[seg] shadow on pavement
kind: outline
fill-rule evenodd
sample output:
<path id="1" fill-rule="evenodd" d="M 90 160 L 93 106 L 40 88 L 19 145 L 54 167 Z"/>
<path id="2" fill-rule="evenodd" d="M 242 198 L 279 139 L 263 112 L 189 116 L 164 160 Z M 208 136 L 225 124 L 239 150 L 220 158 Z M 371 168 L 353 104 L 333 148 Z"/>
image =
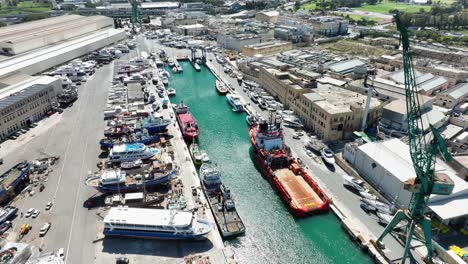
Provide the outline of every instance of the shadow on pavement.
<path id="1" fill-rule="evenodd" d="M 194 254 L 206 252 L 213 248 L 213 245 L 210 240 L 187 241 L 165 240 L 146 240 L 134 238 L 106 237 L 103 241 L 103 252 L 113 254 L 123 254 L 146 255 L 180 258 L 182 258 L 190 254 Z"/>

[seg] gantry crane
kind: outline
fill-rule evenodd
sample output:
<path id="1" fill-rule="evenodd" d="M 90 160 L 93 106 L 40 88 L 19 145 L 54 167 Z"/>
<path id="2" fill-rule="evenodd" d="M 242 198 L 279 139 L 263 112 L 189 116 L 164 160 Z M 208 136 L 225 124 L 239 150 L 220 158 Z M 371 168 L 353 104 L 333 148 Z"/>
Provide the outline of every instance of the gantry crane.
<path id="1" fill-rule="evenodd" d="M 130 1 L 132 8 L 131 20 L 133 33 L 137 34 L 136 29 L 136 25 L 137 23 L 140 27 L 141 30 L 141 17 L 140 10 L 139 5 L 140 7 L 140 1 L 136 0 L 130 0 Z"/>
<path id="2" fill-rule="evenodd" d="M 431 238 L 431 219 L 425 215 L 430 194 L 448 195 L 452 193 L 454 186 L 453 181 L 445 175 L 439 175 L 434 173 L 436 156 L 439 151 L 447 161 L 451 159 L 451 157 L 447 150 L 444 140 L 435 128 L 430 125 L 430 130 L 432 135 L 430 140 L 426 137 L 421 114 L 414 71 L 412 65 L 412 59 L 409 38 L 407 28 L 402 23 L 398 14 L 396 14 L 395 19 L 397 27 L 401 34 L 400 39 L 403 52 L 403 63 L 404 73 L 408 131 L 410 151 L 411 157 L 415 171 L 416 177 L 405 182 L 404 188 L 412 192 L 412 197 L 408 208 L 399 210 L 377 240 L 376 245 L 383 248 L 382 239 L 394 229 L 401 221 L 405 221 L 404 236 L 406 240 L 402 261 L 404 264 L 408 255 L 416 226 L 419 226 L 423 231 L 425 245 L 427 249 L 427 256 L 424 261 L 431 263 L 433 254 Z"/>

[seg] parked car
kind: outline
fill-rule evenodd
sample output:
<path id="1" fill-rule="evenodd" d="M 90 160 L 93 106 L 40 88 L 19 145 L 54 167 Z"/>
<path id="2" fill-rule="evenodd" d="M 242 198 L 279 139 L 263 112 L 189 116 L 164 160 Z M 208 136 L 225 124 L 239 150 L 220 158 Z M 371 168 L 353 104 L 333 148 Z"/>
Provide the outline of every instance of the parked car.
<path id="1" fill-rule="evenodd" d="M 127 264 L 129 263 L 129 259 L 125 257 L 119 257 L 117 258 L 116 259 L 116 264 Z"/>
<path id="2" fill-rule="evenodd" d="M 48 202 L 45 207 L 45 210 L 50 210 L 53 205 L 53 203 L 52 202 Z"/>
<path id="3" fill-rule="evenodd" d="M 12 225 L 10 221 L 8 221 L 4 222 L 4 223 L 0 225 L 0 235 L 5 233 Z"/>
<path id="4" fill-rule="evenodd" d="M 45 223 L 44 224 L 41 228 L 39 232 L 39 236 L 43 236 L 47 233 L 51 226 L 51 223 L 49 222 Z"/>
<path id="5" fill-rule="evenodd" d="M 32 213 L 32 218 L 37 218 L 40 213 L 40 211 L 41 210 L 37 209 L 33 211 L 35 212 Z"/>
<path id="6" fill-rule="evenodd" d="M 35 209 L 33 208 L 31 208 L 26 212 L 25 217 L 30 217 L 33 213 Z"/>

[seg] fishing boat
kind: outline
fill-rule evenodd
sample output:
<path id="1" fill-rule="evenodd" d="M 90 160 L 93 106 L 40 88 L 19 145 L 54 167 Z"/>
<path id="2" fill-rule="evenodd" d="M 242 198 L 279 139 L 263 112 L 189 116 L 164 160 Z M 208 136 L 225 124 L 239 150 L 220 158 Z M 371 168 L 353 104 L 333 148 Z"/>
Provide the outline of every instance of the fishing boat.
<path id="1" fill-rule="evenodd" d="M 101 150 L 106 151 L 110 149 L 115 145 L 130 143 L 141 143 L 147 145 L 158 141 L 159 140 L 159 136 L 158 134 L 150 135 L 145 129 L 143 133 L 139 132 L 137 132 L 134 134 L 129 136 L 118 138 L 105 138 L 100 140 L 99 142 L 101 149 Z"/>
<path id="2" fill-rule="evenodd" d="M 177 71 L 177 73 L 182 73 L 183 71 L 183 69 L 180 64 L 177 63 L 175 67 L 176 67 Z"/>
<path id="3" fill-rule="evenodd" d="M 244 110 L 244 109 L 243 105 L 239 96 L 232 94 L 227 94 L 226 97 L 229 104 L 233 107 L 232 110 L 232 111 L 237 112 L 243 112 Z"/>
<path id="4" fill-rule="evenodd" d="M 7 200 L 13 198 L 15 194 L 21 191 L 21 190 L 29 180 L 29 173 L 31 169 L 31 163 L 26 161 L 21 161 L 0 176 L 0 204 Z"/>
<path id="5" fill-rule="evenodd" d="M 363 181 L 347 175 L 343 175 L 342 177 L 343 179 L 343 183 L 345 186 L 349 186 L 359 192 L 368 192 L 368 190 L 365 186 Z"/>
<path id="6" fill-rule="evenodd" d="M 100 173 L 88 175 L 85 181 L 85 185 L 92 187 L 102 193 L 123 193 L 146 189 L 159 185 L 168 183 L 173 178 L 176 176 L 176 171 L 163 169 L 153 169 L 143 166 L 136 171 L 140 171 L 143 173 L 130 174 L 125 171 L 117 169 L 105 169 Z"/>
<path id="7" fill-rule="evenodd" d="M 256 124 L 256 120 L 255 116 L 251 115 L 247 115 L 246 117 L 246 121 L 249 126 L 251 126 L 255 124 Z"/>
<path id="8" fill-rule="evenodd" d="M 141 143 L 127 143 L 125 144 L 115 145 L 112 149 L 109 154 L 109 160 L 114 163 L 119 162 L 133 161 L 138 159 L 145 160 L 151 158 L 155 155 L 159 153 L 159 149 L 153 148 L 148 147 Z"/>
<path id="9" fill-rule="evenodd" d="M 219 94 L 227 94 L 229 91 L 226 84 L 218 80 L 216 80 L 215 85 L 216 88 Z"/>
<path id="10" fill-rule="evenodd" d="M 177 67 L 173 66 L 175 67 L 172 67 L 172 72 L 174 73 L 178 73 L 178 71 Z"/>
<path id="11" fill-rule="evenodd" d="M 221 180 L 221 172 L 213 165 L 205 162 L 200 168 L 201 186 L 204 192 L 214 216 L 219 229 L 224 239 L 245 233 L 245 226 L 238 213 L 235 206 L 235 202 L 233 199 L 230 189 L 223 184 Z"/>
<path id="12" fill-rule="evenodd" d="M 197 165 L 201 165 L 203 162 L 203 157 L 200 149 L 198 145 L 199 144 L 194 143 L 190 145 L 189 150 L 190 151 L 193 162 Z"/>
<path id="13" fill-rule="evenodd" d="M 176 90 L 175 89 L 171 87 L 171 89 L 170 87 L 167 91 L 167 94 L 170 96 L 175 96 L 176 94 Z"/>
<path id="14" fill-rule="evenodd" d="M 103 232 L 105 236 L 132 237 L 148 239 L 161 239 L 192 240 L 203 239 L 213 229 L 213 225 L 208 221 L 203 219 L 199 219 L 196 214 L 188 211 L 183 211 L 160 209 L 132 208 L 123 207 L 112 207 L 104 219 L 104 230 Z"/>
<path id="15" fill-rule="evenodd" d="M 201 68 L 197 62 L 195 63 L 193 63 L 193 65 L 196 71 L 201 71 Z"/>
<path id="16" fill-rule="evenodd" d="M 323 148 L 322 151 L 322 159 L 327 163 L 330 165 L 334 165 L 335 164 L 335 160 L 333 154 L 333 152 L 328 148 Z"/>
<path id="17" fill-rule="evenodd" d="M 141 119 L 138 125 L 137 126 L 137 130 L 147 130 L 149 134 L 159 133 L 162 132 L 166 131 L 167 127 L 171 124 L 171 120 L 167 119 L 157 118 L 152 115 L 149 115 L 148 117 Z"/>
<path id="18" fill-rule="evenodd" d="M 190 111 L 190 108 L 182 102 L 180 102 L 175 108 L 177 120 L 180 127 L 181 128 L 184 139 L 190 142 L 192 142 L 198 137 L 199 131 L 198 124 L 196 120 L 193 116 Z"/>
<path id="19" fill-rule="evenodd" d="M 0 208 L 0 225 L 7 221 L 8 221 L 14 218 L 15 217 L 18 210 L 18 208 L 14 206 L 7 206 L 3 208 Z"/>
<path id="20" fill-rule="evenodd" d="M 249 128 L 249 136 L 253 150 L 253 158 L 259 168 L 283 200 L 288 206 L 294 216 L 299 217 L 304 217 L 313 213 L 324 212 L 328 211 L 330 206 L 330 200 L 314 179 L 309 174 L 290 153 L 289 149 L 285 144 L 283 130 L 279 121 L 272 116 L 269 121 L 260 123 Z"/>

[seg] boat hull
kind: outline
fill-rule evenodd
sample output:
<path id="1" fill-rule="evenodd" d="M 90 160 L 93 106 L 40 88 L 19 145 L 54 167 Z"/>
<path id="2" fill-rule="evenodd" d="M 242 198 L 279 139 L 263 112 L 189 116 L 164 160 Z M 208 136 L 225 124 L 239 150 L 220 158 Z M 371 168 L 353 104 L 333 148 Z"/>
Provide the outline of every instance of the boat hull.
<path id="1" fill-rule="evenodd" d="M 122 193 L 131 192 L 144 189 L 145 188 L 149 188 L 160 185 L 168 183 L 170 180 L 176 176 L 176 171 L 172 171 L 167 174 L 162 176 L 155 179 L 145 181 L 141 183 L 136 184 L 122 185 L 113 185 L 105 186 L 101 185 L 97 186 L 91 186 L 94 188 L 98 191 L 102 193 L 110 194 L 113 193 Z M 89 181 L 94 179 L 94 176 L 93 178 L 89 178 L 85 183 L 85 184 Z"/>
<path id="2" fill-rule="evenodd" d="M 299 208 L 295 207 L 291 204 L 291 200 L 290 195 L 285 189 L 276 177 L 274 177 L 272 171 L 264 166 L 264 162 L 263 158 L 258 155 L 254 154 L 254 159 L 256 163 L 257 167 L 259 167 L 263 175 L 265 176 L 272 186 L 277 192 L 285 204 L 286 204 L 293 215 L 298 218 L 303 218 L 315 213 L 324 213 L 329 211 L 330 205 L 328 201 L 324 203 L 320 206 L 314 210 L 310 211 L 303 208 Z"/>
<path id="3" fill-rule="evenodd" d="M 30 170 L 32 166 L 31 163 L 27 162 L 20 162 L 13 167 L 4 174 L 4 175 L 13 171 L 14 170 L 21 170 L 15 178 L 6 186 L 0 185 L 0 203 L 2 203 L 8 199 L 15 191 L 15 187 L 27 178 L 29 175 Z"/>
<path id="4" fill-rule="evenodd" d="M 117 229 L 112 230 L 105 228 L 103 232 L 105 236 L 130 237 L 135 238 L 151 239 L 176 240 L 201 240 L 206 239 L 205 233 L 197 234 L 190 234 L 174 233 L 154 232 L 144 231 L 140 231 L 130 230 L 132 231 L 124 230 L 115 230 Z"/>

